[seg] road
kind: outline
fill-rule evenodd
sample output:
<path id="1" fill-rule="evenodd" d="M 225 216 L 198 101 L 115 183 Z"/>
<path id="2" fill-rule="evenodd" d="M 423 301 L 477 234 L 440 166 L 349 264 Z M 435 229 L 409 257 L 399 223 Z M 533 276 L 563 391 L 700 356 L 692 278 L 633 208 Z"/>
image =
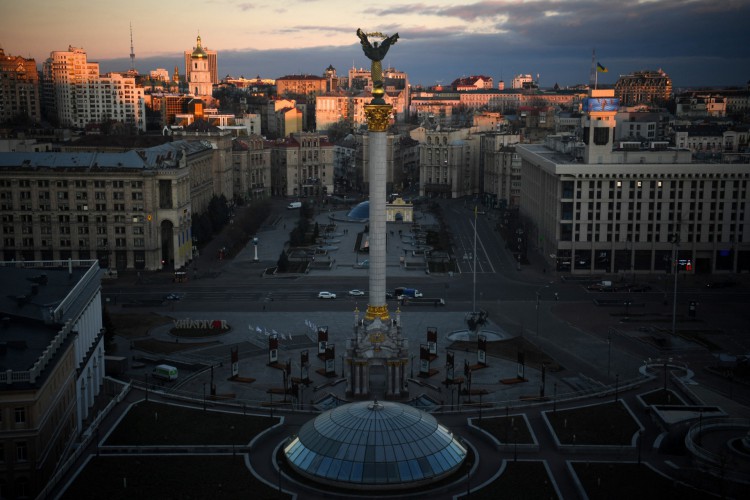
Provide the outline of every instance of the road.
<path id="1" fill-rule="evenodd" d="M 618 370 L 628 371 L 644 359 L 663 356 L 680 357 L 700 368 L 714 363 L 713 353 L 705 349 L 683 348 L 660 351 L 631 332 L 650 329 L 671 332 L 673 318 L 678 330 L 688 328 L 723 332 L 710 338 L 724 352 L 736 355 L 750 353 L 749 317 L 744 305 L 750 302 L 750 289 L 745 282 L 734 288 L 710 289 L 704 286 L 709 277 L 679 274 L 676 296 L 678 307 L 673 311 L 674 277 L 661 274 L 638 277 L 637 282 L 646 281 L 653 287 L 648 292 L 590 292 L 586 280 L 566 280 L 552 272 L 543 272 L 541 260 L 519 267 L 495 227 L 494 214 L 475 214 L 472 206 L 460 200 L 441 201 L 443 218 L 452 236 L 453 250 L 458 259 L 459 273 L 452 276 L 430 276 L 419 273 L 387 277 L 387 289 L 404 286 L 417 288 L 427 297 L 443 298 L 446 304 L 440 311 L 464 314 L 481 309 L 487 311 L 494 323 L 511 332 L 520 332 L 550 354 L 562 359 L 567 368 L 609 383 Z M 109 304 L 121 306 L 133 301 L 141 301 L 157 311 L 298 312 L 324 311 L 347 312 L 367 306 L 367 297 L 349 297 L 346 292 L 352 288 L 368 290 L 368 275 L 355 276 L 315 273 L 292 279 L 263 279 L 260 274 L 266 263 L 233 267 L 214 279 L 199 279 L 180 284 L 154 279 L 147 284 L 110 282 L 104 287 L 104 297 Z M 562 325 L 578 328 L 583 334 L 566 338 L 560 333 Z M 294 223 L 283 205 L 279 205 L 277 217 L 284 224 Z M 318 300 L 317 295 L 322 289 L 338 294 L 335 300 Z M 726 392 L 726 381 L 707 376 L 709 384 Z M 698 304 L 697 319 L 688 318 L 688 304 L 692 301 Z M 180 293 L 181 300 L 162 301 L 170 293 Z M 595 301 L 611 301 L 608 307 L 596 307 Z M 261 236 L 262 243 L 270 244 L 268 236 Z M 420 306 L 419 311 L 429 310 L 429 306 Z M 210 265 L 203 261 L 201 270 Z M 275 248 L 270 255 L 279 255 Z"/>

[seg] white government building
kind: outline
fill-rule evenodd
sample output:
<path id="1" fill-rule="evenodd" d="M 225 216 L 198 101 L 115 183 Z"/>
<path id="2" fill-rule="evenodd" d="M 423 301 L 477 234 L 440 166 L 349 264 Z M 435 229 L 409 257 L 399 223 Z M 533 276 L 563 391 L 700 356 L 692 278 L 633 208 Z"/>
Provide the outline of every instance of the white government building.
<path id="1" fill-rule="evenodd" d="M 548 261 L 550 269 L 583 273 L 644 273 L 657 271 L 670 272 L 672 260 L 678 260 L 679 272 L 704 273 L 750 272 L 750 222 L 747 217 L 750 179 L 750 163 L 695 163 L 689 150 L 670 147 L 665 143 L 615 142 L 615 116 L 619 104 L 612 90 L 591 90 L 584 106 L 582 144 L 572 136 L 556 135 L 548 137 L 544 144 L 518 144 L 516 150 L 522 161 L 521 216 L 526 222 L 530 246 L 538 248 Z"/>

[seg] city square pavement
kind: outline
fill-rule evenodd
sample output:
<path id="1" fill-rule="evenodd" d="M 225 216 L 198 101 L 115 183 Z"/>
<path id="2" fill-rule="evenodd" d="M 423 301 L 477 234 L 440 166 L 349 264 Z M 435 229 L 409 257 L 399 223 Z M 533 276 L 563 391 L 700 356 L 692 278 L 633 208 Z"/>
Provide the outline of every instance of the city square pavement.
<path id="1" fill-rule="evenodd" d="M 217 393 L 232 393 L 240 400 L 263 402 L 273 398 L 267 391 L 283 386 L 282 370 L 266 366 L 269 336 L 276 335 L 279 340 L 279 362 L 291 361 L 293 378 L 301 375 L 300 356 L 302 351 L 308 351 L 311 361 L 310 376 L 313 382 L 304 394 L 303 402 L 306 406 L 330 394 L 343 399 L 346 384 L 317 373 L 324 363 L 317 356 L 317 326 L 328 327 L 330 341 L 336 348 L 336 372 L 340 376 L 347 339 L 352 337 L 356 307 L 363 314 L 367 306 L 367 297 L 339 297 L 337 301 L 346 300 L 352 307 L 350 312 L 276 312 L 273 300 L 249 307 L 246 313 L 223 313 L 205 318 L 196 311 L 169 310 L 168 315 L 177 319 L 223 319 L 232 327 L 230 332 L 215 339 L 220 345 L 200 348 L 171 356 L 172 361 L 188 364 L 210 363 L 214 369 L 185 379 L 179 383 L 179 391 L 203 395 L 204 385 L 212 370 Z M 458 397 L 444 386 L 446 351 L 455 339 L 476 342 L 476 334 L 467 332 L 465 313 L 447 312 L 428 306 L 399 308 L 395 301 L 388 301 L 389 311 L 394 318 L 399 314 L 402 336 L 408 340 L 411 357 L 409 392 L 412 397 L 424 395 L 437 402 L 445 404 L 458 403 Z M 257 247 L 252 242 L 230 260 L 216 260 L 205 254 L 202 262 L 196 262 L 202 285 L 207 281 L 229 283 L 244 280 L 246 275 L 274 265 L 298 217 L 298 210 L 289 210 L 270 220 L 257 235 Z M 368 269 L 355 265 L 367 257 L 353 251 L 357 236 L 367 222 L 348 219 L 346 210 L 320 210 L 315 218 L 322 230 L 330 222 L 336 225 L 327 245 L 338 249 L 330 252 L 331 267 L 312 267 L 307 276 L 330 278 L 332 283 L 339 276 L 367 278 Z M 499 381 L 516 377 L 519 371 L 518 362 L 489 356 L 485 367 L 472 373 L 472 389 L 485 392 L 484 401 L 513 405 L 522 397 L 539 395 L 542 388 L 540 367 L 523 366 L 525 382 L 517 384 L 503 384 Z M 386 272 L 389 277 L 399 277 L 408 287 L 410 278 L 426 279 L 424 267 L 419 267 L 420 258 L 410 254 L 416 247 L 407 241 L 413 225 L 407 223 L 388 223 Z M 496 313 L 482 329 L 490 341 L 510 338 L 525 333 L 533 341 L 533 332 L 517 328 L 519 309 L 519 303 L 488 303 Z M 545 371 L 546 396 L 556 384 L 561 395 L 600 388 L 601 383 L 588 376 L 577 373 L 565 373 L 560 379 L 554 372 Z M 419 346 L 427 342 L 427 328 L 436 328 L 438 332 L 437 356 L 431 363 L 431 369 L 440 372 L 430 377 L 419 377 Z M 559 341 L 566 331 L 571 338 L 567 349 L 583 348 L 582 356 L 588 356 L 593 348 L 604 353 L 606 346 L 568 325 L 561 325 L 555 335 Z M 619 355 L 614 362 L 623 379 L 637 379 L 642 360 Z M 256 379 L 252 384 L 229 383 L 230 347 L 239 347 L 239 376 Z M 475 348 L 470 352 L 454 351 L 457 376 L 461 375 L 465 360 L 471 365 L 478 365 L 477 354 Z M 177 341 L 169 332 L 173 325 L 165 325 L 152 331 L 152 337 L 171 342 Z M 415 221 L 424 227 L 436 224 L 433 216 L 425 211 L 416 210 Z M 549 277 L 531 271 L 526 278 L 544 284 Z M 431 281 L 450 283 L 460 276 L 430 276 Z M 191 340 L 180 338 L 178 342 L 187 343 Z M 582 336 L 584 340 L 573 340 L 574 336 Z M 404 249 L 408 254 L 404 267 Z M 194 340 L 200 344 L 207 339 Z M 542 345 L 546 340 L 537 338 Z"/>
<path id="2" fill-rule="evenodd" d="M 431 307 L 398 309 L 395 302 L 389 301 L 390 315 L 399 317 L 403 335 L 409 342 L 409 400 L 435 414 L 441 422 L 469 442 L 481 458 L 472 474 L 472 486 L 491 480 L 502 460 L 515 458 L 509 449 L 499 450 L 467 429 L 466 418 L 478 416 L 478 392 L 482 392 L 485 416 L 525 413 L 539 442 L 539 452 L 521 454 L 525 459 L 546 460 L 561 498 L 578 498 L 578 493 L 564 462 L 572 457 L 558 452 L 542 424 L 541 411 L 594 402 L 617 391 L 632 409 L 637 407 L 636 394 L 661 388 L 661 375 L 647 379 L 642 356 L 617 351 L 617 342 L 603 342 L 590 328 L 596 320 L 589 303 L 545 304 L 542 315 L 560 320 L 553 333 L 539 334 L 519 325 L 519 316 L 533 317 L 533 303 L 486 303 L 493 313 L 483 331 L 492 339 L 522 335 L 563 365 L 580 366 L 580 370 L 545 371 L 544 399 L 529 402 L 542 393 L 542 372 L 538 366 L 525 366 L 521 383 L 506 383 L 519 375 L 517 360 L 488 356 L 487 366 L 472 371 L 472 396 L 458 394 L 457 387 L 444 386 L 446 354 L 454 340 L 477 340 L 467 331 L 464 312 L 446 312 Z M 147 382 L 155 392 L 151 397 L 180 400 L 211 408 L 274 412 L 285 417 L 285 432 L 258 442 L 249 459 L 253 474 L 266 480 L 279 474 L 278 467 L 271 458 L 275 447 L 316 413 L 346 399 L 346 382 L 341 376 L 346 344 L 354 330 L 356 307 L 362 314 L 367 306 L 366 297 L 337 297 L 351 304 L 351 312 L 278 312 L 273 301 L 250 305 L 247 312 L 211 312 L 172 310 L 164 313 L 176 319 L 222 319 L 232 328 L 228 333 L 208 339 L 174 338 L 168 324 L 151 330 L 151 337 L 169 342 L 189 343 L 216 342 L 159 358 L 152 356 L 153 361 L 167 361 L 182 367 L 179 380 L 170 384 L 147 379 L 150 364 L 132 366 L 129 373 L 137 383 Z M 240 283 L 248 275 L 274 265 L 298 216 L 297 211 L 283 211 L 259 231 L 257 248 L 252 242 L 231 259 L 217 260 L 210 247 L 193 263 L 194 273 L 201 283 Z M 345 211 L 322 210 L 315 216 L 319 224 L 337 223 L 328 245 L 339 248 L 331 252 L 331 265 L 325 268 L 314 267 L 307 275 L 315 278 L 349 276 L 367 277 L 367 270 L 355 265 L 364 257 L 353 252 L 356 234 L 363 229 L 365 222 L 347 220 Z M 668 374 L 670 387 L 685 386 L 706 405 L 718 405 L 732 417 L 750 418 L 749 409 L 697 383 L 691 372 L 677 369 Z M 402 258 L 414 247 L 397 234 L 408 235 L 410 224 L 390 225 L 394 231 L 387 244 L 387 276 L 401 278 L 426 277 L 423 269 L 403 265 Z M 674 473 L 675 467 L 690 466 L 688 458 L 660 455 L 655 448 L 661 432 L 646 415 L 637 414 L 645 429 L 643 460 L 666 473 Z M 279 364 L 291 363 L 291 378 L 302 376 L 301 352 L 308 351 L 310 384 L 302 385 L 298 401 L 281 394 L 285 376 L 280 366 L 269 366 L 268 341 L 273 334 L 279 339 Z M 418 373 L 419 345 L 426 343 L 427 328 L 438 329 L 437 355 L 430 366 L 437 373 L 426 378 Z M 317 355 L 316 328 L 328 327 L 329 341 L 336 346 L 335 374 L 323 374 L 324 363 Z M 292 478 L 284 476 L 285 485 L 303 498 L 329 498 L 335 494 L 294 483 Z M 463 375 L 464 362 L 477 366 L 476 349 L 454 350 L 457 377 Z M 534 262 L 524 270 L 524 278 L 543 285 L 551 278 Z M 118 352 L 142 360 L 149 354 L 130 349 L 129 341 L 117 338 Z M 239 354 L 239 380 L 231 380 L 230 351 L 235 347 Z M 465 484 L 457 484 L 443 492 L 446 498 L 465 490 Z M 449 284 L 459 276 L 429 276 L 430 280 Z M 606 455 L 581 453 L 574 458 L 599 460 Z M 417 221 L 428 225 L 434 223 L 429 214 L 420 213 Z M 112 422 L 124 411 L 123 404 L 107 420 Z M 438 497 L 428 493 L 416 493 L 413 497 Z M 593 399 L 579 400 L 581 393 Z M 616 459 L 634 460 L 621 454 Z"/>

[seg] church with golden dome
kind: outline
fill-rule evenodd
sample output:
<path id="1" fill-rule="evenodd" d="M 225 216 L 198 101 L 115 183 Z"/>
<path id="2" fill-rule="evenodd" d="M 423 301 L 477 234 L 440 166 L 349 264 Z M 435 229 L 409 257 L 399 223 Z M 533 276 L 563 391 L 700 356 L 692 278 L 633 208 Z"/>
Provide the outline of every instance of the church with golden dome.
<path id="1" fill-rule="evenodd" d="M 218 83 L 217 55 L 216 51 L 209 50 L 203 47 L 200 35 L 197 35 L 196 44 L 192 51 L 185 51 L 185 72 L 188 88 L 188 92 L 196 96 L 212 96 L 213 84 Z"/>

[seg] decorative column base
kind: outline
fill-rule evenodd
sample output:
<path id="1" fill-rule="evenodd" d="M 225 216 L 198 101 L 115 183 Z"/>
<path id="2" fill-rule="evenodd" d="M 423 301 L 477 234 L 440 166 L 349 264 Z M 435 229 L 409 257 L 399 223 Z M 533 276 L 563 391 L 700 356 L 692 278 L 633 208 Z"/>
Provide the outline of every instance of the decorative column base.
<path id="1" fill-rule="evenodd" d="M 390 318 L 387 305 L 388 304 L 380 306 L 368 305 L 365 315 L 364 319 L 367 321 L 372 321 L 378 317 L 382 322 L 387 322 Z"/>

